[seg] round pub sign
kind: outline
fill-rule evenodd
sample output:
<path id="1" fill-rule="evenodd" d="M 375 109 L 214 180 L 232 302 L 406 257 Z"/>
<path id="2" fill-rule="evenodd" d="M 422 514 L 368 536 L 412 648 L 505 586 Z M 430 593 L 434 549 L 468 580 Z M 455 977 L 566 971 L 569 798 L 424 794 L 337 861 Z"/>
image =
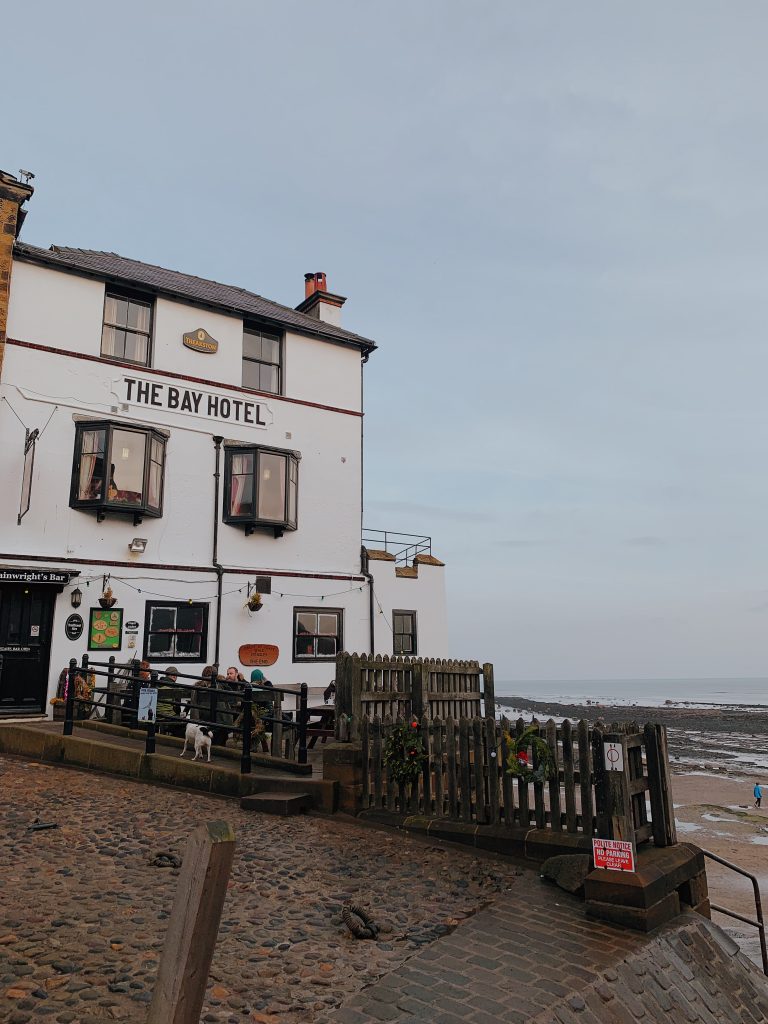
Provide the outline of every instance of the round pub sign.
<path id="1" fill-rule="evenodd" d="M 249 644 L 243 645 L 239 648 L 239 660 L 243 666 L 252 667 L 266 667 L 274 665 L 278 658 L 279 654 L 279 650 L 278 646 L 269 644 Z"/>

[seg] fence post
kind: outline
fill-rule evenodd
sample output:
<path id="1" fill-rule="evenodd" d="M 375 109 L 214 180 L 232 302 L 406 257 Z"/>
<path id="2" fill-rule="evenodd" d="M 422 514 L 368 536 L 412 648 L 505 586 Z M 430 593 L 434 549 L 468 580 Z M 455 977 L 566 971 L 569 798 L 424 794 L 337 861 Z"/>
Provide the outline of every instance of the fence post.
<path id="1" fill-rule="evenodd" d="M 644 727 L 644 736 L 651 807 L 652 827 L 655 845 L 661 847 L 675 844 L 677 840 L 671 789 L 668 753 L 666 739 L 666 727 L 649 723 Z"/>
<path id="2" fill-rule="evenodd" d="M 308 687 L 306 683 L 302 681 L 300 691 L 300 701 L 298 715 L 298 764 L 307 764 L 307 732 L 308 712 L 307 708 L 308 704 Z"/>
<path id="3" fill-rule="evenodd" d="M 243 706 L 242 719 L 242 744 L 241 767 L 241 774 L 250 774 L 252 769 L 251 752 L 251 738 L 253 726 L 253 714 L 252 709 L 253 693 L 253 689 L 250 684 L 246 684 L 243 689 L 242 708 Z"/>
<path id="4" fill-rule="evenodd" d="M 624 767 L 622 771 L 605 769 L 603 777 L 605 786 L 606 806 L 610 835 L 606 838 L 629 842 L 635 847 L 634 821 L 629 786 L 629 762 L 626 733 L 612 733 L 603 736 L 603 742 L 613 743 L 621 748 Z"/>
<path id="5" fill-rule="evenodd" d="M 411 662 L 411 687 L 410 714 L 411 718 L 420 720 L 424 714 L 424 710 L 429 678 L 428 667 L 424 662 L 423 658 Z M 405 670 L 402 677 L 405 678 Z"/>
<path id="6" fill-rule="evenodd" d="M 155 754 L 156 716 L 151 714 L 147 724 L 147 729 L 145 743 L 145 754 Z M 159 697 L 158 674 L 156 670 L 150 671 L 150 685 L 157 690 Z"/>
<path id="7" fill-rule="evenodd" d="M 215 820 L 200 826 L 192 833 L 186 848 L 147 1020 L 147 1024 L 198 1024 L 200 1017 L 230 875 L 234 852 L 234 832 L 230 823 Z"/>
<path id="8" fill-rule="evenodd" d="M 77 674 L 77 663 L 76 659 L 72 658 L 69 663 L 67 691 L 65 706 L 65 716 L 63 730 L 63 735 L 72 735 L 73 731 L 73 720 L 75 679 Z"/>
<path id="9" fill-rule="evenodd" d="M 492 663 L 484 663 L 482 668 L 483 678 L 483 692 L 485 717 L 490 718 L 495 718 L 495 696 L 494 669 Z"/>
<path id="10" fill-rule="evenodd" d="M 138 726 L 138 713 L 139 691 L 141 682 L 140 675 L 140 664 L 137 659 L 133 659 L 131 663 L 131 697 L 130 728 L 136 729 Z"/>
<path id="11" fill-rule="evenodd" d="M 112 704 L 114 695 L 114 675 L 116 658 L 113 654 L 108 658 L 107 683 L 107 689 L 105 713 L 105 721 L 109 724 L 113 724 L 114 716 Z"/>

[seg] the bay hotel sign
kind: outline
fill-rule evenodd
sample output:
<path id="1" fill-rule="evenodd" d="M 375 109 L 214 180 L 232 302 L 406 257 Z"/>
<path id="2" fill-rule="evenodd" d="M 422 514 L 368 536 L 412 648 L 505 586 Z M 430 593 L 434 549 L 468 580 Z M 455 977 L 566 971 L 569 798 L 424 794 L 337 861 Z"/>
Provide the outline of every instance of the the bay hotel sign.
<path id="1" fill-rule="evenodd" d="M 166 383 L 125 376 L 123 380 L 124 401 L 129 404 L 187 414 L 198 417 L 264 428 L 272 423 L 272 411 L 262 402 L 255 402 L 244 399 L 224 396 L 206 390 L 175 386 Z"/>

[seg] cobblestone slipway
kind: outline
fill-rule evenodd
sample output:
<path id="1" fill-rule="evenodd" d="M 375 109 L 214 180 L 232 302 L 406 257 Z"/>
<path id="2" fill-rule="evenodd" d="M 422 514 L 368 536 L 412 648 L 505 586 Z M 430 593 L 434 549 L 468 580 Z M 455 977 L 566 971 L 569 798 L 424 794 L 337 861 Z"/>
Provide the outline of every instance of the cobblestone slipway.
<path id="1" fill-rule="evenodd" d="M 43 1021 L 77 1024 L 93 1021 L 144 1019 L 179 872 L 149 865 L 157 851 L 183 852 L 188 834 L 201 821 L 224 817 L 234 823 L 238 846 L 203 1014 L 204 1021 L 309 1022 L 385 974 L 521 880 L 515 866 L 391 834 L 313 817 L 282 819 L 240 811 L 233 801 L 0 757 L 0 887 L 0 1020 L 15 1024 Z M 340 920 L 341 903 L 351 899 L 369 908 L 385 928 L 379 942 L 353 940 Z M 55 830 L 27 831 L 36 818 L 59 825 Z"/>
<path id="2" fill-rule="evenodd" d="M 460 850 L 322 818 L 281 819 L 240 811 L 233 801 L 0 757 L 2 804 L 0 828 L 0 1022 L 86 1024 L 144 1020 L 179 872 L 150 865 L 158 851 L 182 854 L 188 834 L 201 821 L 224 817 L 234 823 L 237 839 L 234 867 L 201 1020 L 261 1024 L 615 1024 L 722 1024 L 768 1022 L 768 981 L 721 930 L 692 913 L 649 936 L 585 919 L 583 902 L 542 883 L 535 872 Z M 383 928 L 378 942 L 353 940 L 339 914 L 347 899 L 366 907 Z M 28 831 L 35 819 L 58 824 L 56 830 Z"/>

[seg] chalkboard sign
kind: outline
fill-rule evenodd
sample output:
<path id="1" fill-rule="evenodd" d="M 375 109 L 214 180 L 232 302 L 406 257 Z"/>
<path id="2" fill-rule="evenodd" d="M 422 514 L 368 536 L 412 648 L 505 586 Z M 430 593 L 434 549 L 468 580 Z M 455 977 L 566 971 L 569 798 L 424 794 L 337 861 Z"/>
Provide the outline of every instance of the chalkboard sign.
<path id="1" fill-rule="evenodd" d="M 82 636 L 84 628 L 84 619 L 78 614 L 72 614 L 66 619 L 65 626 L 65 636 L 71 641 L 76 641 Z"/>

